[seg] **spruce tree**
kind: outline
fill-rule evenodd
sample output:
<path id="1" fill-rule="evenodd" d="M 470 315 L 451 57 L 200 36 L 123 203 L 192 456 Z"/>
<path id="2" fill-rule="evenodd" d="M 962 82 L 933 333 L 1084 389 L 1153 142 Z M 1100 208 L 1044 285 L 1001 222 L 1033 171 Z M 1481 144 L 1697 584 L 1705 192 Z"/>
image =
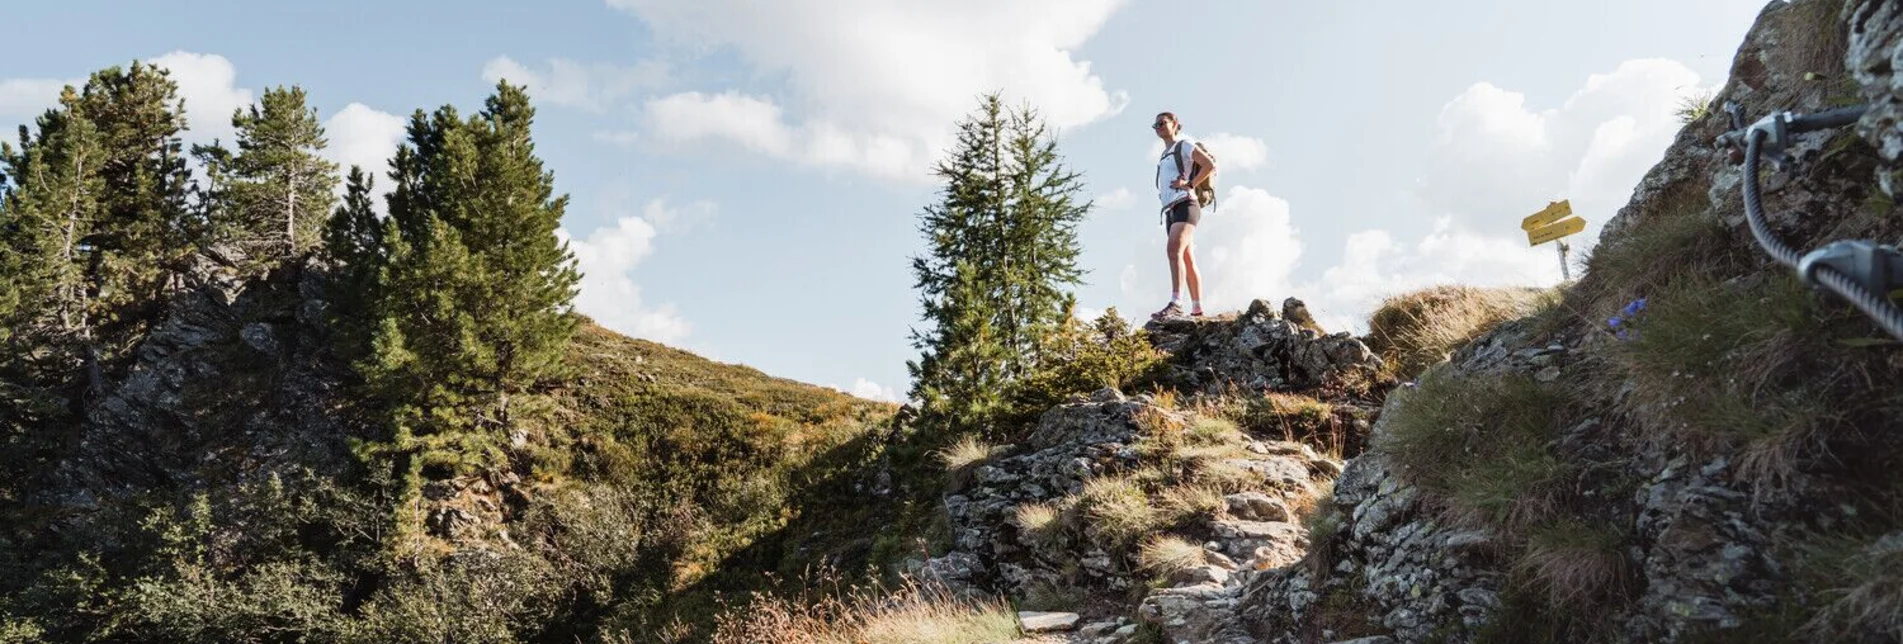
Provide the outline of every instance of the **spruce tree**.
<path id="1" fill-rule="evenodd" d="M 336 200 L 332 191 L 338 180 L 336 164 L 319 156 L 327 144 L 315 110 L 307 106 L 305 92 L 298 87 L 265 90 L 259 104 L 233 114 L 237 149 L 235 155 L 205 150 L 208 169 L 220 183 L 220 204 L 211 223 L 215 243 L 229 244 L 242 252 L 244 272 L 253 272 L 296 258 L 315 247 Z"/>
<path id="2" fill-rule="evenodd" d="M 1072 300 L 1064 287 L 1081 281 L 1074 228 L 1089 208 L 1075 201 L 1081 179 L 1061 166 L 1054 143 L 1034 111 L 1024 108 L 1007 113 L 998 94 L 985 95 L 972 115 L 958 125 L 958 147 L 934 171 L 945 181 L 940 201 L 927 207 L 920 220 L 930 254 L 912 260 L 928 332 L 913 331 L 914 346 L 924 351 L 920 359 L 907 364 L 913 379 L 912 396 L 922 402 L 926 416 L 961 430 L 986 428 L 1011 398 L 1010 388 L 1035 368 L 1037 346 L 1063 319 Z"/>
<path id="3" fill-rule="evenodd" d="M 537 382 L 555 375 L 577 320 L 569 309 L 579 277 L 569 250 L 554 235 L 568 198 L 553 196 L 553 178 L 534 155 L 530 132 L 534 112 L 523 89 L 501 82 L 481 113 L 464 120 L 448 105 L 427 118 L 420 111 L 412 118 L 408 141 L 394 158 L 388 220 L 381 234 L 384 255 L 376 279 L 369 356 L 362 364 L 371 386 L 390 402 L 395 415 L 395 448 L 422 451 L 431 462 L 466 462 L 492 452 Z"/>

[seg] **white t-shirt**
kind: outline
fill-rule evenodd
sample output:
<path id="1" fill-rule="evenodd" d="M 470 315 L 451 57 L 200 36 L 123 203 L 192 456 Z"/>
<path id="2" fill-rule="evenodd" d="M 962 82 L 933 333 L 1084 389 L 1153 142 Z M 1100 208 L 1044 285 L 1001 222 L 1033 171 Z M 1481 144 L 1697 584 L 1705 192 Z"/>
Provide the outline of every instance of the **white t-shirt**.
<path id="1" fill-rule="evenodd" d="M 1179 133 L 1174 145 L 1180 149 L 1183 165 L 1180 174 L 1175 159 L 1166 147 L 1160 154 L 1157 167 L 1156 186 L 1158 190 L 1161 206 L 1166 208 L 1178 201 L 1192 196 L 1188 190 L 1170 187 L 1178 177 L 1185 178 L 1193 172 L 1195 140 Z"/>

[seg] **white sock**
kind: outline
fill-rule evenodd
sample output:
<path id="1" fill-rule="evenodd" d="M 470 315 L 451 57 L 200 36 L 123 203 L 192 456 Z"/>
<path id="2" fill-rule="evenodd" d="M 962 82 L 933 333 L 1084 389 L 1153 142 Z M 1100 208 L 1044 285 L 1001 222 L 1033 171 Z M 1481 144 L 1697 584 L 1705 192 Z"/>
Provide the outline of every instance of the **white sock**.
<path id="1" fill-rule="evenodd" d="M 1192 300 L 1192 310 L 1201 310 L 1202 306 L 1199 300 Z"/>
<path id="2" fill-rule="evenodd" d="M 1180 306 L 1182 299 L 1179 293 L 1173 292 L 1170 301 L 1171 304 L 1176 304 Z"/>

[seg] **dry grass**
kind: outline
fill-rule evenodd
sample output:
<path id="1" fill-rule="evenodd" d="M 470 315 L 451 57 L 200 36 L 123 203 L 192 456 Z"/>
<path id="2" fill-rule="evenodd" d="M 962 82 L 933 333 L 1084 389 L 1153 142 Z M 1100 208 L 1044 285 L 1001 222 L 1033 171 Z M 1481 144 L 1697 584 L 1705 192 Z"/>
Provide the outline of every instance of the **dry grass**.
<path id="1" fill-rule="evenodd" d="M 1206 486 L 1221 491 L 1226 494 L 1241 492 L 1260 487 L 1264 481 L 1260 474 L 1224 460 L 1204 461 L 1191 469 L 1186 478 L 1189 483 Z"/>
<path id="2" fill-rule="evenodd" d="M 1087 529 L 1109 540 L 1114 545 L 1125 545 L 1135 543 L 1137 539 L 1159 527 L 1162 517 L 1136 482 L 1126 477 L 1101 477 L 1088 481 L 1075 499 L 1075 515 L 1087 524 Z"/>
<path id="3" fill-rule="evenodd" d="M 1453 352 L 1502 322 L 1527 316 L 1557 304 L 1560 291 L 1546 288 L 1481 288 L 1465 286 L 1440 286 L 1388 297 L 1369 320 L 1368 347 L 1382 357 L 1387 376 L 1410 381 L 1431 366 L 1446 360 Z"/>
<path id="4" fill-rule="evenodd" d="M 942 588 L 908 581 L 893 593 L 839 591 L 811 596 L 783 598 L 754 593 L 752 601 L 744 607 L 727 607 L 715 620 L 716 627 L 712 641 L 716 644 L 752 644 L 765 641 L 781 644 L 971 644 L 1014 640 L 1020 632 L 1015 612 L 1004 601 L 972 601 L 961 599 Z"/>
<path id="5" fill-rule="evenodd" d="M 1180 571 L 1206 564 L 1206 552 L 1201 546 L 1175 536 L 1155 536 L 1146 540 L 1137 552 L 1140 568 L 1152 574 L 1166 578 Z"/>
<path id="6" fill-rule="evenodd" d="M 1031 542 L 1041 546 L 1053 545 L 1061 533 L 1060 511 L 1053 505 L 1048 503 L 1031 503 L 1017 506 L 1014 514 L 1018 525 Z"/>
<path id="7" fill-rule="evenodd" d="M 1519 570 L 1531 578 L 1536 587 L 1545 589 L 1549 606 L 1556 610 L 1576 610 L 1617 595 L 1631 583 L 1633 574 L 1624 550 L 1626 544 L 1622 534 L 1604 527 L 1569 521 L 1534 531 L 1517 563 Z"/>
<path id="8" fill-rule="evenodd" d="M 1191 484 L 1174 487 L 1165 490 L 1159 495 L 1158 504 L 1169 517 L 1172 524 L 1181 525 L 1218 515 L 1228 509 L 1224 491 L 1212 485 Z"/>
<path id="9" fill-rule="evenodd" d="M 1221 418 L 1200 416 L 1190 424 L 1187 437 L 1189 444 L 1196 446 L 1208 446 L 1240 444 L 1245 438 L 1234 422 Z"/>
<path id="10" fill-rule="evenodd" d="M 1611 312 L 1673 280 L 1687 274 L 1736 274 L 1750 267 L 1755 259 L 1743 250 L 1752 242 L 1741 239 L 1711 212 L 1707 181 L 1680 181 L 1656 200 L 1656 206 L 1630 224 L 1625 234 L 1606 238 L 1586 253 L 1584 274 L 1579 283 L 1577 303 L 1568 302 L 1570 309 L 1589 324 L 1600 325 Z"/>
<path id="11" fill-rule="evenodd" d="M 1843 538 L 1826 541 L 1814 547 L 1814 552 L 1806 561 L 1808 572 L 1817 577 L 1824 605 L 1803 629 L 1814 633 L 1835 635 L 1846 641 L 1876 635 L 1888 641 L 1903 640 L 1903 532 L 1895 532 L 1872 541 L 1866 541 Z"/>
<path id="12" fill-rule="evenodd" d="M 949 446 L 936 452 L 935 456 L 945 469 L 950 478 L 950 484 L 953 489 L 962 488 L 969 480 L 977 466 L 989 458 L 992 450 L 990 445 L 972 436 L 966 436 Z"/>

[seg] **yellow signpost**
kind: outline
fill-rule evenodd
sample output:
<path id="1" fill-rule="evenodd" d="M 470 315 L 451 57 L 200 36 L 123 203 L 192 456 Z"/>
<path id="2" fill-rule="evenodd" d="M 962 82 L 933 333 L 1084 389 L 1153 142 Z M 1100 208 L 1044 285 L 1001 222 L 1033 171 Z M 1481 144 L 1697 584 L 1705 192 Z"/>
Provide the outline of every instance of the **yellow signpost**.
<path id="1" fill-rule="evenodd" d="M 1543 210 L 1523 219 L 1522 226 L 1523 230 L 1530 231 L 1549 225 L 1569 216 L 1572 215 L 1569 200 L 1563 200 L 1550 204 Z"/>
<path id="2" fill-rule="evenodd" d="M 1528 233 L 1529 246 L 1535 246 L 1582 232 L 1585 226 L 1585 219 L 1573 217 L 1569 199 L 1550 203 L 1545 209 L 1523 219 L 1521 228 Z M 1557 246 L 1559 252 L 1563 278 L 1570 281 L 1570 271 L 1567 261 L 1568 244 L 1561 240 Z"/>

